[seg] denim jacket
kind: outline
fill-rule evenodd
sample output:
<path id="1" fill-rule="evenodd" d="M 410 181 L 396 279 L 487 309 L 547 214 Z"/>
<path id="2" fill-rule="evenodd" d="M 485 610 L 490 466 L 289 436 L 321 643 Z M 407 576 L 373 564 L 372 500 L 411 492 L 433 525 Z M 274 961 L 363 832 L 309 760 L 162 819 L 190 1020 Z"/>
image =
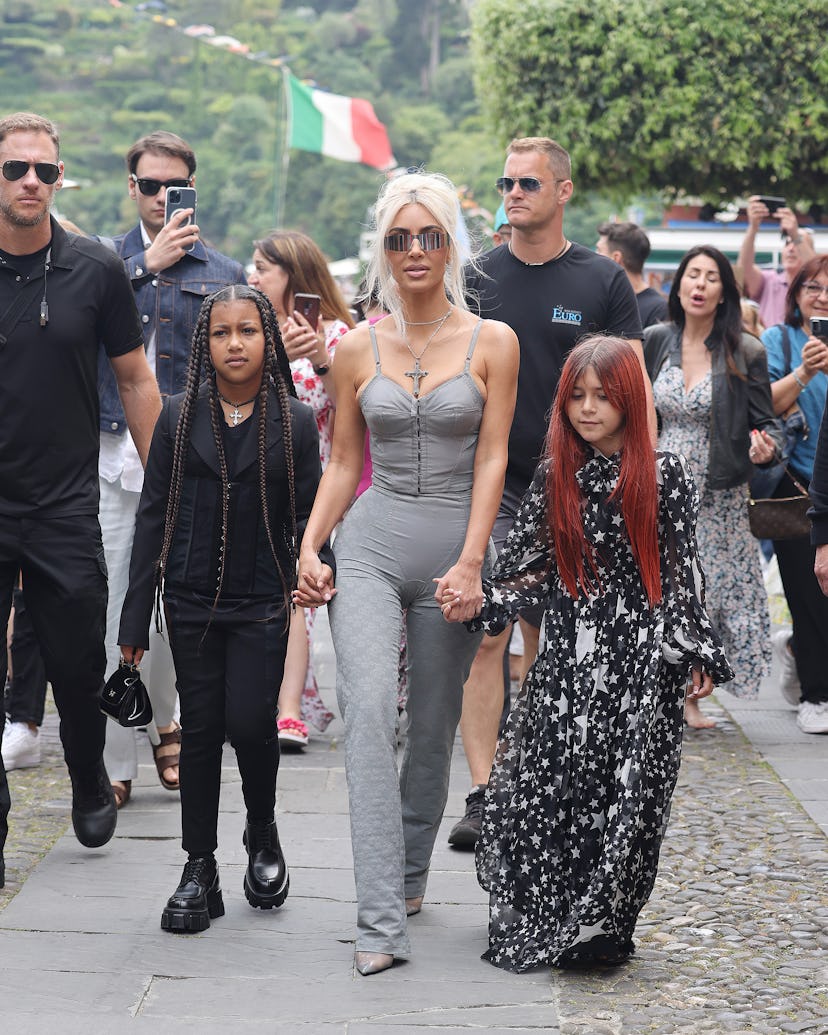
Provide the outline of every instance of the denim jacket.
<path id="1" fill-rule="evenodd" d="M 708 484 L 711 489 L 728 489 L 747 482 L 755 469 L 748 456 L 751 429 L 765 430 L 776 443 L 778 460 L 784 448 L 784 435 L 781 422 L 774 416 L 765 349 L 761 342 L 750 334 L 743 333 L 740 345 L 734 356 L 734 362 L 742 378 L 728 371 L 724 349 L 716 346 L 711 350 L 712 404 L 710 422 Z M 658 324 L 645 329 L 643 343 L 647 372 L 654 383 L 664 363 L 681 366 L 681 330 L 673 324 Z"/>
<path id="2" fill-rule="evenodd" d="M 132 283 L 146 343 L 155 331 L 156 363 L 155 371 L 162 398 L 181 392 L 185 386 L 193 332 L 201 305 L 205 297 L 231 283 L 247 284 L 243 269 L 239 263 L 197 241 L 192 252 L 182 257 L 178 262 L 157 274 L 151 273 L 144 268 L 145 252 L 141 228 L 139 224 L 127 233 L 113 238 L 114 248 L 123 259 Z M 127 427 L 113 372 L 101 347 L 98 356 L 98 390 L 100 402 L 100 431 L 121 436 Z"/>

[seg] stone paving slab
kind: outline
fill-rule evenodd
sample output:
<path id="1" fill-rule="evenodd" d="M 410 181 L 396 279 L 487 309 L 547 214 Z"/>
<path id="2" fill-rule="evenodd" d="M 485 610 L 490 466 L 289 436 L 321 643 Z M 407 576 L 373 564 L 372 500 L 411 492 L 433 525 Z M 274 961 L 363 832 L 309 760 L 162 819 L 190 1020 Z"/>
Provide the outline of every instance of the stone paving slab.
<path id="1" fill-rule="evenodd" d="M 223 779 L 219 858 L 227 912 L 204 934 L 183 938 L 159 931 L 160 908 L 178 879 L 180 865 L 178 797 L 159 788 L 146 741 L 141 739 L 141 775 L 110 846 L 93 852 L 80 848 L 67 830 L 69 788 L 51 715 L 44 730 L 47 760 L 40 769 L 11 774 L 14 808 L 7 857 L 10 885 L 0 893 L 0 991 L 3 995 L 0 1030 L 19 1033 L 102 1031 L 170 1033 L 287 1032 L 303 1035 L 402 1035 L 406 1032 L 549 1032 L 553 1035 L 673 1035 L 738 1033 L 828 1032 L 828 840 L 798 799 L 812 811 L 827 805 L 821 798 L 828 739 L 798 734 L 792 712 L 767 688 L 757 703 L 734 702 L 726 693 L 709 708 L 721 721 L 716 732 L 687 732 L 679 784 L 653 896 L 641 916 L 635 957 L 624 967 L 585 972 L 543 970 L 524 975 L 505 974 L 478 959 L 486 944 L 486 897 L 475 880 L 472 854 L 450 850 L 444 841 L 452 823 L 462 812 L 468 776 L 459 746 L 453 764 L 449 806 L 437 843 L 427 899 L 421 914 L 411 920 L 413 959 L 367 980 L 352 971 L 354 904 L 340 722 L 314 737 L 305 755 L 284 756 L 279 779 L 280 828 L 291 869 L 291 895 L 281 911 L 252 911 L 243 898 L 242 802 L 238 777 L 228 751 Z M 324 653 L 316 669 L 330 679 L 331 661 Z"/>

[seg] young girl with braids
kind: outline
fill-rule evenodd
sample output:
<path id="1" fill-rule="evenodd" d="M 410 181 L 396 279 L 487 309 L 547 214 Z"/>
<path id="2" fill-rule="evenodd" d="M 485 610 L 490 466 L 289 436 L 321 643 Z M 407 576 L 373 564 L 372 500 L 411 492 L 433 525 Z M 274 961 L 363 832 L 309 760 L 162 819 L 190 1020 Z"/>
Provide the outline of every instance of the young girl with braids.
<path id="1" fill-rule="evenodd" d="M 188 854 L 181 881 L 162 912 L 161 927 L 180 933 L 204 931 L 224 910 L 215 856 L 223 743 L 227 735 L 235 749 L 247 813 L 244 836 L 248 857 L 243 889 L 252 907 L 269 908 L 283 904 L 290 884 L 273 814 L 279 749 L 276 731 L 277 695 L 286 653 L 291 591 L 295 582 L 297 542 L 311 509 L 320 474 L 318 435 L 312 410 L 295 399 L 289 365 L 271 303 L 253 287 L 232 285 L 205 300 L 195 329 L 186 392 L 166 400 L 153 437 L 136 524 L 129 585 L 121 617 L 119 641 L 123 657 L 138 663 L 147 647 L 154 597 L 161 592 L 177 676 L 183 724 L 180 768 L 183 847 Z"/>
<path id="2" fill-rule="evenodd" d="M 484 592 L 483 612 L 468 625 L 493 634 L 503 630 L 529 599 L 546 603 L 538 653 L 513 706 L 486 792 L 482 830 L 476 849 L 478 879 L 490 895 L 489 947 L 483 958 L 502 968 L 519 972 L 538 966 L 621 962 L 633 951 L 632 936 L 638 914 L 651 893 L 679 766 L 686 683 L 694 699 L 708 694 L 732 673 L 705 611 L 703 581 L 694 538 L 699 497 L 682 457 L 651 448 L 642 371 L 633 348 L 622 339 L 596 335 L 576 345 L 563 367 L 548 433 L 545 460 L 538 468 Z M 451 586 L 443 590 L 443 613 L 449 620 L 460 617 Z"/>

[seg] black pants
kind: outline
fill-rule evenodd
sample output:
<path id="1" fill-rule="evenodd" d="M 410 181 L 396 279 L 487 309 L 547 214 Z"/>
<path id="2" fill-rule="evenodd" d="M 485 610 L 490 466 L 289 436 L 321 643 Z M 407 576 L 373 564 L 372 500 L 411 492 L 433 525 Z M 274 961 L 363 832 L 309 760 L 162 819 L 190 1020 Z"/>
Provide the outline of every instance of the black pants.
<path id="1" fill-rule="evenodd" d="M 98 697 L 105 671 L 104 635 L 107 598 L 106 569 L 97 515 L 81 515 L 68 518 L 0 517 L 0 628 L 6 629 L 13 592 L 22 571 L 28 610 L 60 716 L 60 733 L 67 765 L 75 771 L 92 768 L 102 759 L 106 721 L 99 709 Z M 10 802 L 5 770 L 0 763 L 0 851 L 5 843 Z"/>
<path id="2" fill-rule="evenodd" d="M 32 723 L 40 728 L 43 722 L 46 692 L 46 678 L 45 667 L 22 589 L 15 589 L 13 595 L 14 617 L 10 651 L 12 675 L 5 697 L 5 710 L 12 722 Z"/>
<path id="3" fill-rule="evenodd" d="M 814 573 L 815 551 L 807 536 L 798 539 L 773 541 L 780 573 L 792 620 L 793 630 L 792 648 L 802 689 L 802 700 L 816 703 L 828 701 L 828 598 L 822 593 Z M 786 475 L 774 495 L 783 497 L 796 495 L 797 491 Z"/>
<path id="4" fill-rule="evenodd" d="M 228 736 L 235 750 L 248 817 L 267 821 L 274 811 L 279 752 L 277 729 L 277 704 L 287 647 L 287 617 L 282 601 L 232 609 L 220 604 L 207 629 L 210 609 L 168 595 L 165 605 L 181 709 L 182 729 L 180 784 L 182 815 L 182 847 L 190 854 L 207 854 L 216 850 L 223 742 Z"/>

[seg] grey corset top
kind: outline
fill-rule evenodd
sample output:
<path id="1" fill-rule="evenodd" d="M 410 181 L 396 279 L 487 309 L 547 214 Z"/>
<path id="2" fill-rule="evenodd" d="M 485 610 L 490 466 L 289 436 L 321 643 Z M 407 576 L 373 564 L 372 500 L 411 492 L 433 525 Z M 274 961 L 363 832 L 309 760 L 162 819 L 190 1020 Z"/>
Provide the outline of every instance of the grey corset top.
<path id="1" fill-rule="evenodd" d="M 468 498 L 471 493 L 475 454 L 484 401 L 470 371 L 470 363 L 482 322 L 478 321 L 472 334 L 463 369 L 417 399 L 402 386 L 382 373 L 374 327 L 369 328 L 375 358 L 376 374 L 363 388 L 359 401 L 369 431 L 374 487 L 387 492 L 406 495 L 430 495 Z"/>

